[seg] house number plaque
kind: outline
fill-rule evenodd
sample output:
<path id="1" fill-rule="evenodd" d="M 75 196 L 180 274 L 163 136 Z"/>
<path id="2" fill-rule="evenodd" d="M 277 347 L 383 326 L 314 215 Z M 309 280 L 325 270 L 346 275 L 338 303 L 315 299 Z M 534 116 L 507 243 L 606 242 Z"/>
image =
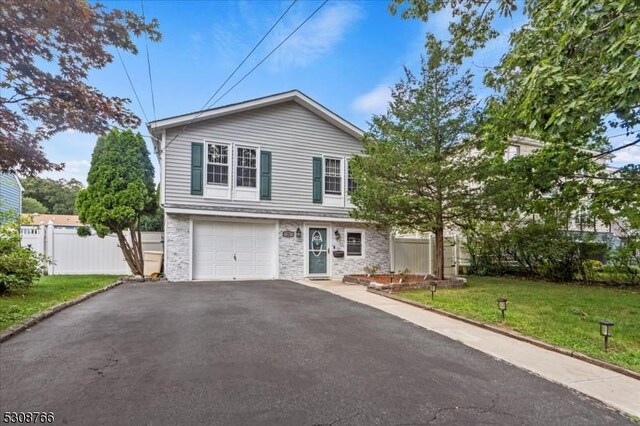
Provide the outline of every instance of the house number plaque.
<path id="1" fill-rule="evenodd" d="M 287 238 L 291 238 L 294 237 L 295 233 L 294 232 L 289 230 L 285 230 L 284 232 L 283 230 L 283 237 Z"/>

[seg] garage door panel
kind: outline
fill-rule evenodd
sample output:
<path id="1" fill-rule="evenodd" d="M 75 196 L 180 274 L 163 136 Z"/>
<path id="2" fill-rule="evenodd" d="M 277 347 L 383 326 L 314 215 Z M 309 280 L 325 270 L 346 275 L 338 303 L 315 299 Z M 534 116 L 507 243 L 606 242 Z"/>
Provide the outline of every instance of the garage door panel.
<path id="1" fill-rule="evenodd" d="M 239 223 L 233 222 L 194 222 L 193 251 L 193 279 L 232 279 L 273 278 L 275 263 L 275 225 L 270 224 Z"/>

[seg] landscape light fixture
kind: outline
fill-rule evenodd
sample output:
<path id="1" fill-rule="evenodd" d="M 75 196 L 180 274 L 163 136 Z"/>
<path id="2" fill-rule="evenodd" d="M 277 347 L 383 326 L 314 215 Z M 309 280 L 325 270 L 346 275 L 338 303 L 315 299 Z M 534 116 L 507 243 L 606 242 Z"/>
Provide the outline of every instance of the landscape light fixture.
<path id="1" fill-rule="evenodd" d="M 615 324 L 614 323 L 610 321 L 603 320 L 599 322 L 600 326 L 600 333 L 604 338 L 604 350 L 608 352 L 608 339 L 612 334 L 612 328 Z"/>
<path id="2" fill-rule="evenodd" d="M 432 295 L 432 300 L 434 300 L 434 295 L 437 289 L 437 283 L 435 282 L 431 282 L 430 286 L 430 290 Z"/>
<path id="3" fill-rule="evenodd" d="M 504 320 L 505 316 L 505 312 L 507 308 L 507 299 L 503 297 L 502 297 L 498 299 L 498 307 L 502 314 L 502 317 Z"/>
<path id="4" fill-rule="evenodd" d="M 296 236 L 297 238 L 301 238 L 302 236 L 302 234 L 300 228 L 298 227 L 296 231 Z"/>

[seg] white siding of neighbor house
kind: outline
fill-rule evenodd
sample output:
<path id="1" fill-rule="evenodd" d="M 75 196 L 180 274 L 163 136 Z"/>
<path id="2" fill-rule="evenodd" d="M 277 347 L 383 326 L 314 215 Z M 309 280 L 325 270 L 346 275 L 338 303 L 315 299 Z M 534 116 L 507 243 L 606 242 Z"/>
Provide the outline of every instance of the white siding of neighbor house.
<path id="1" fill-rule="evenodd" d="M 342 217 L 348 216 L 348 209 L 344 207 L 331 207 L 312 203 L 312 158 L 326 155 L 342 157 L 349 157 L 362 151 L 361 142 L 293 101 L 283 103 L 191 124 L 184 132 L 180 133 L 182 126 L 166 130 L 165 185 L 165 206 L 175 206 L 246 209 L 265 213 L 291 211 Z M 192 142 L 203 142 L 204 140 L 256 145 L 262 150 L 272 152 L 272 191 L 271 200 L 249 201 L 214 199 L 190 195 L 190 159 Z M 235 184 L 235 163 L 229 179 Z M 206 162 L 204 171 L 206 187 Z M 177 133 L 179 137 L 171 142 Z"/>

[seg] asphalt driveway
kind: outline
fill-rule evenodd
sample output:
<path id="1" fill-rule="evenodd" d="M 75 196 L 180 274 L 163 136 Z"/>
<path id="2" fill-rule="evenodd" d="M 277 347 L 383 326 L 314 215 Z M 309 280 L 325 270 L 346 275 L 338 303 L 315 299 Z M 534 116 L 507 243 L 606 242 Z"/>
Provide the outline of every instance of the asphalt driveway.
<path id="1" fill-rule="evenodd" d="M 287 281 L 157 284 L 128 283 L 70 308 L 0 345 L 0 411 L 52 411 L 58 424 L 293 424 L 297 425 L 398 424 L 528 424 L 597 425 L 630 423 L 626 418 L 592 400 L 446 338 L 379 311 L 318 290 Z"/>

